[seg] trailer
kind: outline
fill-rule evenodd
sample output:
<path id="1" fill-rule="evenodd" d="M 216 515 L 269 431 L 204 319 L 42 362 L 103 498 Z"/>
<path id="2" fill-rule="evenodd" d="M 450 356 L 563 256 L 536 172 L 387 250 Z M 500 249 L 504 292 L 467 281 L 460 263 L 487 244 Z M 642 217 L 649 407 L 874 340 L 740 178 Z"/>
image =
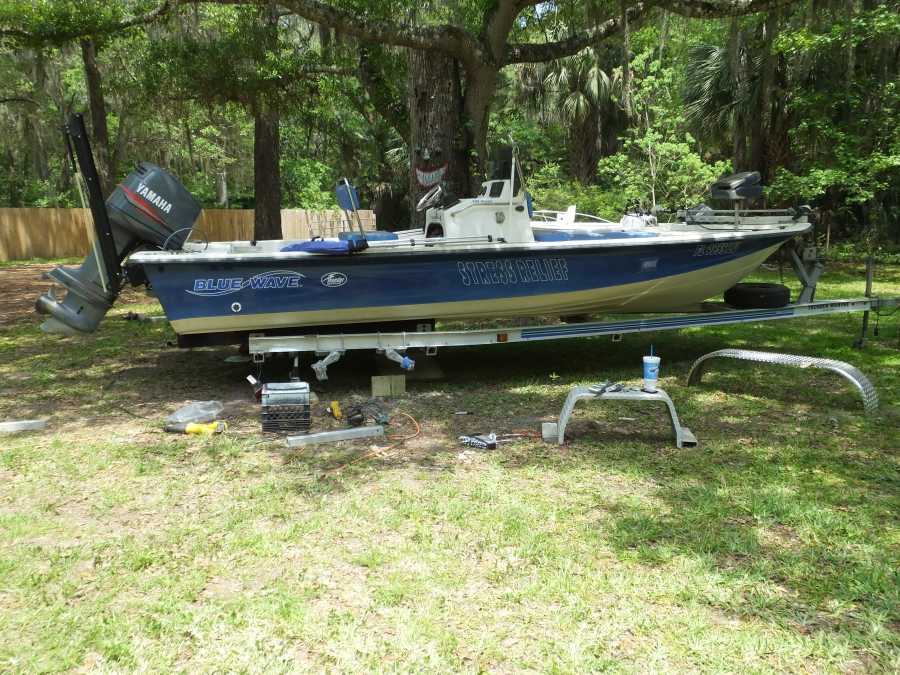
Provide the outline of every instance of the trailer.
<path id="1" fill-rule="evenodd" d="M 416 363 L 406 352 L 412 349 L 425 349 L 427 354 L 434 354 L 438 348 L 505 344 L 604 336 L 611 336 L 615 341 L 625 334 L 820 316 L 843 313 L 878 312 L 898 306 L 900 298 L 863 297 L 852 299 L 825 300 L 790 304 L 782 308 L 716 311 L 592 322 L 444 331 L 431 329 L 424 323 L 420 331 L 312 334 L 306 335 L 250 335 L 248 347 L 253 361 L 261 364 L 272 354 L 284 354 L 296 357 L 304 354 L 314 355 L 319 359 L 310 365 L 319 380 L 327 380 L 327 367 L 337 362 L 349 350 L 373 350 L 383 354 L 406 370 L 412 370 Z"/>

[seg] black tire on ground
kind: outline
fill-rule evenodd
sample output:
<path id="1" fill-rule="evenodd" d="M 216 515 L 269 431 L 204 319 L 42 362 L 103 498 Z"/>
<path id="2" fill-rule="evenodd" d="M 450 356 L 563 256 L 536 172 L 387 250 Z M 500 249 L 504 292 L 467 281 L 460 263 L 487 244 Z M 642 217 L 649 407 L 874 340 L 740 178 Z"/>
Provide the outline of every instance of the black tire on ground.
<path id="1" fill-rule="evenodd" d="M 762 283 L 739 283 L 725 291 L 724 300 L 730 306 L 741 309 L 772 308 L 778 308 L 786 306 L 790 301 L 790 289 L 782 284 Z"/>

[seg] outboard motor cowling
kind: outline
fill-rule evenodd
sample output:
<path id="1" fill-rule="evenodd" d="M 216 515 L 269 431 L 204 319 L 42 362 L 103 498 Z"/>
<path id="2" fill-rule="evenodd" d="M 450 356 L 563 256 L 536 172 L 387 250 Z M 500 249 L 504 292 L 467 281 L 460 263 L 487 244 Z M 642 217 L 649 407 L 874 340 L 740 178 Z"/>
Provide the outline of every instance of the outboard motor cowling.
<path id="1" fill-rule="evenodd" d="M 87 188 L 95 238 L 91 251 L 79 268 L 59 267 L 44 275 L 66 288 L 66 297 L 61 300 L 57 299 L 52 289 L 37 299 L 36 310 L 51 317 L 42 324 L 42 331 L 56 333 L 93 332 L 119 294 L 123 274 L 121 264 L 127 256 L 140 247 L 152 246 L 168 250 L 181 250 L 200 214 L 201 206 L 175 177 L 159 167 L 149 163 L 142 163 L 118 186 L 104 203 L 82 116 L 74 115 L 66 127 L 67 139 L 71 143 Z"/>
<path id="2" fill-rule="evenodd" d="M 155 245 L 166 250 L 181 250 L 200 214 L 201 206 L 176 178 L 161 168 L 151 163 L 142 162 L 117 187 L 106 201 L 106 208 L 114 230 L 118 228 L 130 234 L 139 243 Z"/>

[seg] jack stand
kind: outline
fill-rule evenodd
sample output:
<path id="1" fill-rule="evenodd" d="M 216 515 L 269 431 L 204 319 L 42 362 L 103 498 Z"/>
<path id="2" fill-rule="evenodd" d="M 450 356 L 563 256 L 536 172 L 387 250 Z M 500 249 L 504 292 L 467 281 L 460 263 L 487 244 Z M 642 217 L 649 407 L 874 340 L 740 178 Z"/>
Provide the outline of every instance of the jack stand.
<path id="1" fill-rule="evenodd" d="M 810 303 L 814 300 L 817 282 L 824 270 L 824 265 L 817 257 L 815 247 L 804 248 L 802 260 L 795 249 L 791 249 L 790 253 L 792 266 L 803 287 L 796 301 L 798 305 Z"/>
<path id="2" fill-rule="evenodd" d="M 672 401 L 666 392 L 659 388 L 653 392 L 648 392 L 632 387 L 623 387 L 619 389 L 609 390 L 603 385 L 573 387 L 568 394 L 557 423 L 544 423 L 542 430 L 542 436 L 545 441 L 554 442 L 563 446 L 566 426 L 575 406 L 580 400 L 619 400 L 661 402 L 665 404 L 669 412 L 672 428 L 675 435 L 677 448 L 692 447 L 697 447 L 697 440 L 693 433 L 686 427 L 682 426 Z"/>
<path id="3" fill-rule="evenodd" d="M 328 379 L 327 370 L 328 366 L 337 362 L 343 356 L 344 351 L 335 350 L 330 352 L 323 358 L 311 364 L 311 367 L 315 373 L 317 380 L 324 381 Z M 317 356 L 321 355 L 321 353 L 317 351 Z"/>

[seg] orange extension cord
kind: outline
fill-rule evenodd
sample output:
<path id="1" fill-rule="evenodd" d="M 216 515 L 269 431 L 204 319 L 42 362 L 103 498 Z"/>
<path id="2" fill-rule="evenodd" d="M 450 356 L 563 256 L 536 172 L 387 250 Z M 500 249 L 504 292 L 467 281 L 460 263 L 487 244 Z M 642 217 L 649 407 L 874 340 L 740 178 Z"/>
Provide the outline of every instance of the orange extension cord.
<path id="1" fill-rule="evenodd" d="M 402 415 L 410 420 L 415 427 L 415 431 L 407 435 L 402 435 L 396 434 L 387 436 L 388 439 L 396 442 L 384 448 L 376 448 L 353 459 L 343 464 L 326 471 L 325 475 L 336 473 L 351 465 L 377 456 L 383 459 L 393 456 L 398 451 L 397 449 L 405 442 L 417 437 L 421 431 L 421 427 L 417 420 L 407 413 L 400 411 L 396 411 L 394 415 Z"/>

